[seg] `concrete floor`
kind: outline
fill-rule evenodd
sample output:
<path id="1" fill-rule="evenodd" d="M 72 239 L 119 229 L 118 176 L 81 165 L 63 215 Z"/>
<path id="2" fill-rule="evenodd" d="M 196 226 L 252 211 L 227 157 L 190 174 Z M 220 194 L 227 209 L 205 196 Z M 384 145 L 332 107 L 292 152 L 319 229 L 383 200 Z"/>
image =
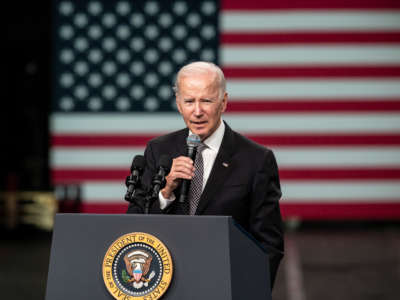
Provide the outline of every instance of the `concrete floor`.
<path id="1" fill-rule="evenodd" d="M 331 300 L 340 299 L 363 300 L 380 300 L 399 299 L 400 295 L 400 223 L 364 223 L 305 223 L 294 229 L 287 228 L 285 238 L 286 255 L 280 267 L 273 294 L 273 300 Z M 30 228 L 21 228 L 15 232 L 1 231 L 0 250 L 1 263 L 0 272 L 0 298 L 17 300 L 22 299 L 44 299 L 51 242 L 51 233 L 43 232 Z"/>
<path id="2" fill-rule="evenodd" d="M 278 284 L 273 293 L 273 299 L 302 300 L 316 300 L 320 299 L 329 300 L 343 299 L 364 300 L 375 299 L 379 300 L 400 299 L 400 223 L 345 223 L 315 223 L 303 225 L 295 231 L 287 230 L 285 238 L 286 244 L 286 255 L 279 273 Z"/>

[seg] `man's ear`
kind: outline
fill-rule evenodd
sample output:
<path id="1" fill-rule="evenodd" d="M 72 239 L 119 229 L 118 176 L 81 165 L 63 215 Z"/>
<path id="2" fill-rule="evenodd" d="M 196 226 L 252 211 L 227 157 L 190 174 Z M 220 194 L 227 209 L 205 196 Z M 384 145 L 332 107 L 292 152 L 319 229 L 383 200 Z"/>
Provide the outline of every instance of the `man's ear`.
<path id="1" fill-rule="evenodd" d="M 222 100 L 223 103 L 221 104 L 223 105 L 222 108 L 221 112 L 225 112 L 225 111 L 227 107 L 228 97 L 228 93 L 226 92 L 225 91 L 224 96 Z"/>
<path id="2" fill-rule="evenodd" d="M 180 108 L 180 103 L 177 96 L 176 97 L 176 106 L 180 114 L 182 114 L 181 107 Z"/>

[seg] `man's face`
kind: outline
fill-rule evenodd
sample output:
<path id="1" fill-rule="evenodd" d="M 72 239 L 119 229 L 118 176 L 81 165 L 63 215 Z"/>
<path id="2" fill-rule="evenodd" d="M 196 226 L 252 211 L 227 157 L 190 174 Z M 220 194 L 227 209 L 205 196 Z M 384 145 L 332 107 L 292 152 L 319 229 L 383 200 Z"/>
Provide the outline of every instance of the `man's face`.
<path id="1" fill-rule="evenodd" d="M 216 82 L 216 76 L 212 71 L 207 74 L 203 73 L 199 74 L 193 74 L 181 78 L 179 84 L 179 91 L 176 100 L 178 109 L 191 132 L 198 135 L 203 140 L 209 137 L 218 127 L 220 123 L 222 113 L 225 111 L 227 102 L 227 94 L 220 96 L 218 84 Z"/>

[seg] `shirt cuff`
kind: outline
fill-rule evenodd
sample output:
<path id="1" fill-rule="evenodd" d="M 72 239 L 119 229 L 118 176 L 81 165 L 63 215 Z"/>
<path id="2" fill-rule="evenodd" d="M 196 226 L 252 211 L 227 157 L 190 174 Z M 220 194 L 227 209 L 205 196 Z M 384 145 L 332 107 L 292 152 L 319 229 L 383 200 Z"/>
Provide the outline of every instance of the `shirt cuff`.
<path id="1" fill-rule="evenodd" d="M 176 198 L 174 194 L 172 193 L 171 197 L 168 199 L 164 198 L 160 190 L 159 195 L 159 197 L 160 209 L 163 210 L 169 206 Z"/>

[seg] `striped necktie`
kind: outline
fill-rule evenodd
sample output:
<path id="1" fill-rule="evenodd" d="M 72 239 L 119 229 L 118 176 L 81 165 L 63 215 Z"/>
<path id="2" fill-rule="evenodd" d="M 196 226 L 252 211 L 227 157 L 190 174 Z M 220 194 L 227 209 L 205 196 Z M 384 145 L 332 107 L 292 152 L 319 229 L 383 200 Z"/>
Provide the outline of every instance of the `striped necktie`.
<path id="1" fill-rule="evenodd" d="M 188 195 L 189 207 L 189 214 L 194 215 L 196 211 L 202 193 L 203 187 L 203 178 L 204 166 L 203 162 L 202 151 L 208 147 L 202 143 L 197 147 L 197 152 L 194 164 L 195 167 L 194 176 L 191 182 Z"/>

